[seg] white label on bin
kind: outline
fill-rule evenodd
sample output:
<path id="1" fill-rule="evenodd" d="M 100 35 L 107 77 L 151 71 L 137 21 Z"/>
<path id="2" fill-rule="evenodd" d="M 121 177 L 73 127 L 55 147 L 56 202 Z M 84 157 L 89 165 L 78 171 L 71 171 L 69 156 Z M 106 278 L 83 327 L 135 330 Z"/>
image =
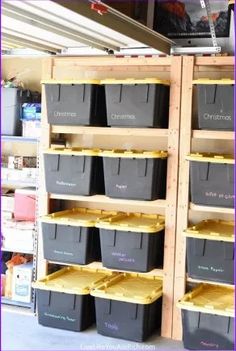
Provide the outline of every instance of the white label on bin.
<path id="1" fill-rule="evenodd" d="M 77 185 L 74 183 L 70 183 L 62 181 L 56 181 L 56 184 L 59 185 L 71 187 L 73 187 Z"/>
<path id="2" fill-rule="evenodd" d="M 111 114 L 111 119 L 116 120 L 135 120 L 136 118 L 136 116 L 135 115 L 125 114 L 113 114 L 115 113 Z"/>
<path id="3" fill-rule="evenodd" d="M 221 268 L 217 268 L 212 266 L 206 266 L 198 265 L 198 269 L 200 270 L 204 270 L 211 271 L 215 273 L 223 273 L 224 271 L 225 270 Z"/>
<path id="4" fill-rule="evenodd" d="M 74 112 L 64 112 L 54 111 L 54 117 L 75 117 L 78 115 Z"/>
<path id="5" fill-rule="evenodd" d="M 119 262 L 134 263 L 135 263 L 135 259 L 133 258 L 127 257 L 127 254 L 119 252 L 112 252 L 111 255 L 117 257 Z"/>
<path id="6" fill-rule="evenodd" d="M 213 121 L 218 120 L 231 121 L 232 117 L 229 115 L 223 116 L 225 115 L 212 115 L 208 113 L 204 113 L 203 118 L 206 120 L 215 120 Z"/>
<path id="7" fill-rule="evenodd" d="M 219 347 L 219 345 L 208 341 L 202 341 L 199 343 L 205 347 L 209 348 L 213 348 L 218 349 Z"/>
<path id="8" fill-rule="evenodd" d="M 104 322 L 106 328 L 113 330 L 118 331 L 119 329 L 118 325 L 116 323 L 112 323 Z"/>
<path id="9" fill-rule="evenodd" d="M 210 192 L 212 191 L 208 192 L 206 190 L 205 195 L 207 197 L 218 197 L 220 199 L 230 200 L 235 198 L 236 197 L 232 194 L 224 194 L 224 193 Z"/>
<path id="10" fill-rule="evenodd" d="M 71 318 L 67 316 L 59 315 L 57 315 L 50 313 L 45 312 L 44 314 L 46 317 L 55 318 L 53 319 L 58 319 L 70 322 L 74 322 L 77 320 L 72 318 Z"/>
<path id="11" fill-rule="evenodd" d="M 53 252 L 56 254 L 65 255 L 74 256 L 73 253 L 69 252 L 55 250 Z"/>
<path id="12" fill-rule="evenodd" d="M 118 190 L 123 190 L 127 189 L 127 185 L 123 184 L 116 184 L 116 188 L 120 189 Z"/>

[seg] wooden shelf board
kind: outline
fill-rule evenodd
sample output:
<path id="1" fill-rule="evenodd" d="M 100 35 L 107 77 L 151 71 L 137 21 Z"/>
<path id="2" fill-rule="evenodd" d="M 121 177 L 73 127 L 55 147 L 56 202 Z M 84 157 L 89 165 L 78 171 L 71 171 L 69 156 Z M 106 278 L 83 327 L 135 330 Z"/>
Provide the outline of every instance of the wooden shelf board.
<path id="1" fill-rule="evenodd" d="M 163 277 L 163 269 L 154 269 L 151 271 L 146 273 L 142 272 L 127 271 L 123 270 L 113 269 L 107 268 L 102 265 L 102 262 L 93 262 L 87 265 L 79 265 L 68 263 L 67 263 L 52 261 L 50 259 L 49 263 L 61 265 L 70 266 L 79 266 L 86 267 L 94 269 L 103 269 L 107 271 L 112 271 L 130 273 L 138 273 L 143 274 L 149 276 L 154 276 Z"/>
<path id="2" fill-rule="evenodd" d="M 195 57 L 195 65 L 198 66 L 202 65 L 203 66 L 224 66 L 222 65 L 229 66 L 233 66 L 234 64 L 234 57 L 232 56 L 218 56 L 220 57 L 214 56 L 207 57 L 203 56 L 202 57 L 198 56 L 200 57 Z"/>
<path id="3" fill-rule="evenodd" d="M 1 137 L 1 141 L 4 142 L 17 142 L 15 143 L 19 142 L 24 143 L 36 144 L 40 141 L 39 140 L 38 138 L 31 138 L 20 136 L 8 136 L 2 135 Z"/>
<path id="4" fill-rule="evenodd" d="M 193 130 L 192 135 L 193 138 L 198 139 L 204 139 L 221 140 L 234 140 L 234 132 L 232 131 L 217 131 L 199 130 Z"/>
<path id="5" fill-rule="evenodd" d="M 1 250 L 1 251 L 6 252 L 15 252 L 29 254 L 34 255 L 35 253 L 34 251 L 30 250 L 21 250 L 23 249 L 18 250 L 11 248 L 6 248 L 2 247 Z"/>
<path id="6" fill-rule="evenodd" d="M 153 207 L 153 209 L 162 208 L 164 209 L 166 206 L 166 200 L 160 200 L 148 201 L 120 199 L 116 199 L 110 198 L 104 195 L 83 196 L 75 195 L 57 194 L 51 193 L 50 196 L 51 199 L 70 200 L 75 201 L 99 203 L 108 204 L 118 204 L 123 205 L 125 204 L 133 206 Z"/>
<path id="7" fill-rule="evenodd" d="M 97 135 L 123 136 L 132 136 L 155 137 L 163 137 L 167 138 L 169 134 L 168 129 L 145 128 L 127 128 L 123 127 L 119 128 L 115 127 L 102 127 L 70 126 L 62 126 L 52 125 L 52 133 L 70 134 Z"/>
<path id="8" fill-rule="evenodd" d="M 27 308 L 32 308 L 32 303 L 27 303 L 13 300 L 9 298 L 2 296 L 1 299 L 1 303 L 4 304 L 16 306 Z"/>
<path id="9" fill-rule="evenodd" d="M 34 182 L 34 183 L 15 180 L 1 180 L 1 187 L 3 188 L 5 187 L 10 188 L 27 187 L 36 187 L 36 182 Z"/>
<path id="10" fill-rule="evenodd" d="M 187 276 L 187 282 L 192 283 L 203 283 L 215 285 L 229 286 L 230 287 L 234 286 L 234 284 L 230 284 L 218 282 L 210 281 L 208 280 L 194 279 Z"/>
<path id="11" fill-rule="evenodd" d="M 214 207 L 210 206 L 196 205 L 192 203 L 190 203 L 190 210 L 198 211 L 203 212 L 212 212 L 219 213 L 234 214 L 235 210 L 232 208 Z"/>

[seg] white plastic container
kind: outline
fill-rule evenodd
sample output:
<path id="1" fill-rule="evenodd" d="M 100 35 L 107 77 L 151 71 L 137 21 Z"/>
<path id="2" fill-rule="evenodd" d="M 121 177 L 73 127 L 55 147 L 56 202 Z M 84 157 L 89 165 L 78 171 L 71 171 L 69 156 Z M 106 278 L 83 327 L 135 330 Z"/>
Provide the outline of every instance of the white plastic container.
<path id="1" fill-rule="evenodd" d="M 22 302 L 26 303 L 30 303 L 31 301 L 31 295 L 32 287 L 31 289 L 33 267 L 32 263 L 25 263 L 27 264 L 17 265 L 13 267 L 12 289 L 12 298 L 13 300 Z"/>
<path id="2" fill-rule="evenodd" d="M 3 88 L 2 86 L 1 91 L 2 100 L 1 115 L 1 131 L 2 135 L 21 135 L 21 131 L 20 110 L 20 90 L 16 88 Z"/>

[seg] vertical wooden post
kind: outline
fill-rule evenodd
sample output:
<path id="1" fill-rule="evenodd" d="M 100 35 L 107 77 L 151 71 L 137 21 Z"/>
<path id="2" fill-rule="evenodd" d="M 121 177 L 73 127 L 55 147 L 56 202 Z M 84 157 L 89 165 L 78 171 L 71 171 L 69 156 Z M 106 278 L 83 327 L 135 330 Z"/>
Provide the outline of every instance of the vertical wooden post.
<path id="1" fill-rule="evenodd" d="M 43 155 L 43 149 L 50 147 L 51 139 L 51 128 L 47 121 L 47 112 L 45 94 L 45 89 L 42 85 L 42 107 L 41 130 L 41 134 L 39 152 L 39 160 L 40 164 L 39 171 L 39 180 L 40 178 L 39 187 L 39 216 L 43 215 L 48 214 L 49 208 L 49 195 L 45 189 L 44 178 Z M 37 275 L 37 279 L 43 278 L 47 272 L 47 262 L 44 258 L 43 253 L 43 246 L 42 233 L 40 223 L 39 226 L 39 231 L 38 254 Z M 42 67 L 42 79 L 52 79 L 52 72 L 53 58 L 47 58 L 43 60 Z"/>
<path id="2" fill-rule="evenodd" d="M 182 57 L 172 57 L 171 61 L 170 82 L 170 97 L 169 120 L 168 152 L 167 183 L 166 203 L 165 222 L 165 238 L 164 253 L 163 276 L 163 298 L 162 321 L 161 336 L 172 338 L 172 326 L 173 304 L 174 278 L 175 237 L 176 231 L 177 202 L 178 178 L 179 137 L 180 113 L 181 84 L 182 70 Z"/>
<path id="3" fill-rule="evenodd" d="M 177 220 L 176 243 L 175 266 L 174 291 L 173 320 L 173 328 L 172 339 L 182 340 L 182 334 L 181 311 L 176 306 L 177 301 L 184 295 L 185 291 L 186 267 L 185 268 L 186 246 L 185 239 L 182 235 L 183 230 L 187 227 L 188 221 L 189 199 L 189 162 L 185 160 L 186 155 L 191 151 L 191 142 L 192 110 L 192 103 L 193 87 L 192 83 L 193 77 L 194 57 L 190 56 L 183 57 L 182 93 L 181 106 L 180 134 L 179 169 L 178 200 L 178 215 Z"/>

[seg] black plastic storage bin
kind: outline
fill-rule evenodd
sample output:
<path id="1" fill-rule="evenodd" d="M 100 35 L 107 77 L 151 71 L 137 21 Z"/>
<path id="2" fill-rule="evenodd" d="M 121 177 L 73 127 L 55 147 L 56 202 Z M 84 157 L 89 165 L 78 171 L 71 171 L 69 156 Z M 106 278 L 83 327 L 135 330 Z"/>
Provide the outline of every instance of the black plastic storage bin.
<path id="1" fill-rule="evenodd" d="M 42 225 L 43 245 L 44 258 L 48 260 L 65 263 L 82 264 L 88 264 L 94 261 L 101 261 L 101 253 L 99 235 L 99 231 L 95 226 L 97 220 L 112 214 L 108 212 L 100 210 L 81 208 L 72 208 L 74 209 L 57 212 L 47 215 L 41 218 Z"/>
<path id="2" fill-rule="evenodd" d="M 213 80 L 207 79 L 200 79 L 193 82 L 197 85 L 198 107 L 198 123 L 200 129 L 211 130 L 225 130 L 234 131 L 234 80 L 228 79 Z"/>
<path id="3" fill-rule="evenodd" d="M 148 151 L 134 151 L 113 150 L 109 151 L 103 151 L 99 153 L 103 158 L 104 169 L 105 187 L 105 193 L 108 197 L 143 200 L 153 200 L 163 198 L 165 198 L 166 188 L 167 152 L 163 151 L 150 152 Z"/>
<path id="4" fill-rule="evenodd" d="M 123 79 L 125 80 L 107 79 L 100 82 L 105 84 L 107 115 L 107 122 L 109 126 L 144 127 L 168 128 L 169 104 L 169 82 L 151 78 L 146 79 Z"/>
<path id="5" fill-rule="evenodd" d="M 190 227 L 185 230 L 184 234 L 187 238 L 187 270 L 190 277 L 194 279 L 205 280 L 223 283 L 232 284 L 234 283 L 234 222 L 218 220 L 205 220 L 191 227 Z"/>
<path id="6" fill-rule="evenodd" d="M 98 80 L 65 81 L 56 81 L 50 80 L 48 81 L 44 81 L 46 97 L 48 123 L 55 125 L 63 125 L 106 126 L 106 121 L 105 90 Z"/>
<path id="7" fill-rule="evenodd" d="M 131 273 L 123 273 L 116 277 L 111 279 L 107 285 L 104 284 L 91 291 L 91 295 L 95 296 L 96 318 L 97 329 L 98 333 L 106 336 L 140 342 L 146 340 L 154 331 L 160 327 L 161 323 L 162 299 L 162 281 L 160 278 Z"/>
<path id="8" fill-rule="evenodd" d="M 96 225 L 100 231 L 100 236 L 103 266 L 113 269 L 143 272 L 147 272 L 157 267 L 162 266 L 163 262 L 164 238 L 164 217 L 159 215 L 153 215 L 137 213 L 118 213 L 114 215 L 99 219 Z"/>
<path id="9" fill-rule="evenodd" d="M 66 267 L 32 284 L 32 285 L 37 291 L 38 313 L 38 323 L 44 326 L 74 331 L 83 331 L 95 322 L 95 312 L 94 299 L 90 294 L 90 290 L 97 286 L 96 285 L 108 280 L 116 274 L 102 270 L 80 267 Z"/>
<path id="10" fill-rule="evenodd" d="M 190 179 L 191 201 L 195 204 L 230 208 L 234 208 L 234 158 L 230 155 L 218 155 L 203 153 L 205 154 L 192 154 L 186 157 L 190 161 Z"/>
<path id="11" fill-rule="evenodd" d="M 104 194 L 104 185 L 103 168 L 101 159 L 97 157 L 98 153 L 97 150 L 76 148 L 68 149 L 55 149 L 57 148 L 45 151 L 44 156 L 45 181 L 47 192 L 60 194 L 83 195 Z"/>
<path id="12" fill-rule="evenodd" d="M 201 284 L 192 291 L 188 293 L 178 302 L 178 307 L 182 308 L 182 318 L 183 336 L 184 348 L 191 350 L 234 350 L 234 287 L 226 287 L 215 285 Z"/>

